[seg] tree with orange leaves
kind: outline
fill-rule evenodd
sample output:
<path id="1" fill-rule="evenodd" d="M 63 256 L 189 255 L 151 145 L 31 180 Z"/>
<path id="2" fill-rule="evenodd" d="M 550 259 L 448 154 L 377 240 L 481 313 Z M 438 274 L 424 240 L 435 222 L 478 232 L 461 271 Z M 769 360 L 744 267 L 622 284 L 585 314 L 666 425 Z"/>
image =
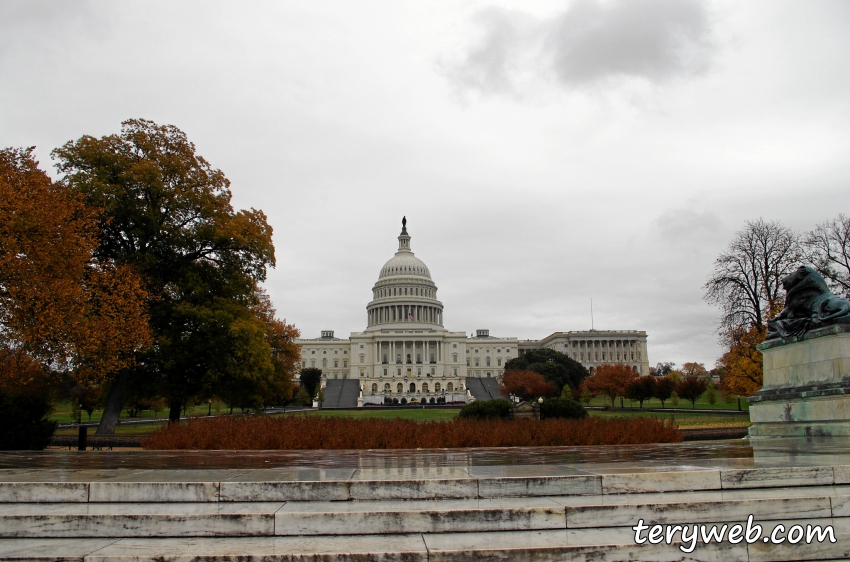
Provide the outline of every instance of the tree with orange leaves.
<path id="1" fill-rule="evenodd" d="M 763 342 L 766 336 L 765 330 L 758 327 L 752 327 L 747 330 L 740 329 L 733 332 L 727 339 L 729 349 L 717 362 L 717 366 L 723 370 L 720 387 L 724 394 L 733 394 L 741 396 L 751 396 L 763 386 L 763 362 L 762 353 L 757 349 L 757 345 Z"/>
<path id="2" fill-rule="evenodd" d="M 621 397 L 625 395 L 627 387 L 639 377 L 637 372 L 629 366 L 620 364 L 604 364 L 596 368 L 593 374 L 582 382 L 582 387 L 588 389 L 593 396 L 603 394 L 609 396 L 613 407 L 617 395 Z"/>
<path id="3" fill-rule="evenodd" d="M 52 181 L 38 166 L 30 149 L 5 149 L 0 152 L 0 327 L 0 337 L 6 346 L 23 350 L 49 368 L 69 371 L 77 380 L 92 384 L 108 383 L 116 372 L 133 365 L 136 353 L 150 343 L 145 302 L 146 294 L 134 269 L 94 257 L 100 236 L 96 209 L 87 206 L 80 195 Z"/>
<path id="4" fill-rule="evenodd" d="M 527 370 L 511 370 L 505 372 L 502 377 L 501 384 L 501 394 L 514 394 L 524 400 L 529 400 L 540 397 L 551 396 L 556 392 L 556 387 L 552 384 L 546 381 L 542 375 L 533 371 Z"/>

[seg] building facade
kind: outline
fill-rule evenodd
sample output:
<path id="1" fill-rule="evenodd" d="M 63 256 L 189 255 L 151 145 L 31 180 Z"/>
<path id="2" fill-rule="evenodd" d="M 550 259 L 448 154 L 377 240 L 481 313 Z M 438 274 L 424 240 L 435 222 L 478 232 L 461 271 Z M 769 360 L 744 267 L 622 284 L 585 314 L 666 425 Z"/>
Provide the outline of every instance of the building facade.
<path id="1" fill-rule="evenodd" d="M 336 338 L 332 330 L 323 330 L 320 338 L 296 340 L 301 347 L 301 368 L 314 367 L 322 370 L 322 385 L 337 379 L 355 379 L 361 391 L 357 406 L 395 401 L 409 403 L 466 402 L 472 399 L 466 380 L 470 377 L 485 379 L 500 379 L 505 363 L 526 350 L 546 347 L 594 359 L 580 362 L 592 369 L 597 363 L 593 351 L 597 342 L 605 341 L 604 362 L 625 362 L 636 365 L 641 374 L 645 363 L 648 374 L 645 332 L 559 332 L 539 341 L 519 341 L 514 337 L 491 337 L 487 329 L 477 330 L 475 336 L 450 331 L 443 326 L 443 306 L 437 297 L 438 289 L 427 266 L 411 251 L 410 238 L 403 219 L 403 229 L 398 238 L 398 251 L 380 270 L 379 277 L 372 289 L 373 297 L 366 307 L 367 316 L 366 329 L 362 332 L 351 333 L 349 339 Z M 583 334 L 599 335 L 595 340 Z M 608 334 L 621 334 L 616 339 Z M 620 360 L 613 357 L 632 358 Z"/>
<path id="2" fill-rule="evenodd" d="M 556 332 L 540 340 L 523 340 L 519 342 L 519 354 L 536 349 L 552 349 L 563 353 L 582 364 L 592 374 L 596 367 L 602 364 L 626 364 L 643 376 L 650 374 L 647 347 L 647 336 L 645 331 L 623 330 L 625 331 L 592 330 L 584 331 Z"/>

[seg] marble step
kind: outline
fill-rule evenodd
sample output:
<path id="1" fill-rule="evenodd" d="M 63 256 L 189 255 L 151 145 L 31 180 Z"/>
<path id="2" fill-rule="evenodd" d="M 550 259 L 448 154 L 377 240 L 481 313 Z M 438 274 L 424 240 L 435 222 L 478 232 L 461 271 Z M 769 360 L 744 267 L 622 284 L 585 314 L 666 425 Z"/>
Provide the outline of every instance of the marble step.
<path id="1" fill-rule="evenodd" d="M 613 467 L 599 467 L 595 473 L 564 467 L 477 467 L 410 470 L 374 469 L 298 469 L 292 468 L 248 470 L 148 470 L 80 471 L 71 475 L 59 470 L 0 471 L 0 503 L 77 502 L 229 502 L 472 499 L 515 497 L 569 496 L 775 488 L 782 487 L 837 485 L 850 483 L 850 466 L 780 467 L 718 470 L 694 467 L 678 470 L 623 471 Z"/>
<path id="2" fill-rule="evenodd" d="M 763 534 L 771 533 L 775 525 L 783 524 L 787 530 L 792 524 L 833 526 L 837 541 L 807 544 L 722 543 L 697 543 L 691 553 L 684 553 L 679 546 L 689 547 L 678 533 L 671 544 L 634 544 L 634 531 L 628 528 L 541 530 L 487 532 L 340 536 L 239 537 L 86 539 L 82 538 L 22 539 L 0 539 L 0 560 L 12 560 L 84 562 L 186 562 L 202 560 L 206 562 L 272 562 L 345 560 L 351 562 L 384 560 L 414 562 L 485 561 L 586 561 L 609 562 L 625 560 L 661 561 L 688 560 L 711 562 L 757 562 L 791 560 L 845 560 L 850 558 L 850 519 L 813 519 L 763 522 Z"/>
<path id="3" fill-rule="evenodd" d="M 187 537 L 284 536 L 478 532 L 559 529 L 600 529 L 633 526 L 639 518 L 656 523 L 680 524 L 711 521 L 741 521 L 751 514 L 759 520 L 850 517 L 850 486 L 821 486 L 821 487 L 593 496 L 562 496 L 460 500 L 295 502 L 121 503 L 8 504 L 0 506 L 0 537 L 12 538 L 113 537 Z"/>

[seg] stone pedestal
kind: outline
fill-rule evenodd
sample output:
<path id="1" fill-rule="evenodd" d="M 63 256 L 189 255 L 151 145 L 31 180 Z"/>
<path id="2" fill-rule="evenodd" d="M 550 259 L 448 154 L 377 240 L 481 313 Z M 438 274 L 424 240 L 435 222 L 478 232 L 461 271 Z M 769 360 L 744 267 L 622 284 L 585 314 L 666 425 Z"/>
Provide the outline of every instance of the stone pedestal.
<path id="1" fill-rule="evenodd" d="M 811 331 L 800 337 L 766 341 L 759 348 L 763 354 L 763 388 L 750 398 L 750 420 L 755 423 L 749 429 L 750 438 L 813 436 L 850 436 L 850 325 L 840 324 Z"/>

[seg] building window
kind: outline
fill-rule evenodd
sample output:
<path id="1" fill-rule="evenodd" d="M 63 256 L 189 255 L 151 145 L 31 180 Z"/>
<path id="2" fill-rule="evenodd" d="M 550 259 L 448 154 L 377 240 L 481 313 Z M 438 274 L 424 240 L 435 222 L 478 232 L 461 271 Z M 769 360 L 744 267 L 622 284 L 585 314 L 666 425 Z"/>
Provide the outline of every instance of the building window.
<path id="1" fill-rule="evenodd" d="M 387 364 L 388 363 L 387 356 L 385 353 L 383 356 L 382 362 L 383 364 Z"/>
<path id="2" fill-rule="evenodd" d="M 375 383 L 373 383 L 372 386 L 372 393 L 374 394 L 376 393 L 378 389 L 378 385 Z"/>
<path id="3" fill-rule="evenodd" d="M 497 366 L 501 366 L 502 364 L 502 360 L 501 358 L 497 358 Z"/>
<path id="4" fill-rule="evenodd" d="M 478 367 L 479 365 L 479 359 L 477 356 L 475 359 L 475 366 Z"/>
<path id="5" fill-rule="evenodd" d="M 325 354 L 326 356 L 327 352 L 326 349 L 325 351 L 324 349 L 323 354 Z"/>
<path id="6" fill-rule="evenodd" d="M 324 358 L 322 360 L 322 368 L 327 368 L 327 360 L 328 359 Z"/>
<path id="7" fill-rule="evenodd" d="M 344 360 L 343 363 L 343 367 L 346 368 L 348 367 L 348 363 L 347 360 Z"/>
<path id="8" fill-rule="evenodd" d="M 315 355 L 315 350 L 311 350 L 311 354 Z"/>
<path id="9" fill-rule="evenodd" d="M 439 382 L 438 382 L 436 383 L 435 384 L 435 393 L 439 393 L 441 390 L 441 386 Z"/>
<path id="10" fill-rule="evenodd" d="M 397 386 L 397 393 L 401 394 L 403 391 L 403 385 L 402 383 L 398 383 Z"/>
<path id="11" fill-rule="evenodd" d="M 339 366 L 339 362 L 338 360 L 334 360 L 334 368 L 338 368 Z"/>
<path id="12" fill-rule="evenodd" d="M 396 362 L 397 364 L 401 364 L 402 363 L 401 354 L 397 354 Z"/>
<path id="13" fill-rule="evenodd" d="M 431 376 L 434 376 L 435 374 L 435 369 L 433 366 L 431 369 Z"/>
<path id="14" fill-rule="evenodd" d="M 470 365 L 470 360 L 468 357 L 466 360 L 466 366 L 469 367 Z"/>
<path id="15" fill-rule="evenodd" d="M 311 359 L 311 367 L 314 368 L 316 367 L 316 363 L 315 359 Z"/>
<path id="16" fill-rule="evenodd" d="M 453 371 L 453 376 L 457 376 L 458 374 L 457 368 L 454 368 Z"/>
<path id="17" fill-rule="evenodd" d="M 362 354 L 358 357 L 360 358 L 360 362 L 361 364 L 365 363 L 365 356 L 366 355 Z"/>
<path id="18" fill-rule="evenodd" d="M 416 392 L 416 388 L 415 383 L 410 383 L 409 388 L 409 392 L 414 393 L 412 392 Z"/>
<path id="19" fill-rule="evenodd" d="M 486 366 L 490 366 L 491 364 L 491 360 L 489 356 L 485 358 L 485 362 Z"/>
<path id="20" fill-rule="evenodd" d="M 384 388 L 384 392 L 388 392 L 389 393 L 391 389 L 390 390 L 390 385 L 389 383 L 385 383 Z"/>
<path id="21" fill-rule="evenodd" d="M 306 368 L 306 360 L 303 360 L 302 363 L 302 368 Z"/>
<path id="22" fill-rule="evenodd" d="M 486 376 L 487 378 L 491 378 L 491 372 L 487 371 L 489 372 L 486 372 Z"/>
<path id="23" fill-rule="evenodd" d="M 423 383 L 422 386 L 422 392 L 424 393 L 428 393 L 429 391 L 429 387 L 427 383 Z"/>
<path id="24" fill-rule="evenodd" d="M 457 344 L 455 342 L 453 345 L 453 348 L 457 349 L 455 348 L 457 348 Z"/>
<path id="25" fill-rule="evenodd" d="M 446 391 L 450 393 L 453 392 L 453 383 L 449 382 L 446 386 Z"/>
<path id="26" fill-rule="evenodd" d="M 452 361 L 456 363 L 458 360 L 458 356 L 457 354 L 453 354 L 452 359 Z"/>

